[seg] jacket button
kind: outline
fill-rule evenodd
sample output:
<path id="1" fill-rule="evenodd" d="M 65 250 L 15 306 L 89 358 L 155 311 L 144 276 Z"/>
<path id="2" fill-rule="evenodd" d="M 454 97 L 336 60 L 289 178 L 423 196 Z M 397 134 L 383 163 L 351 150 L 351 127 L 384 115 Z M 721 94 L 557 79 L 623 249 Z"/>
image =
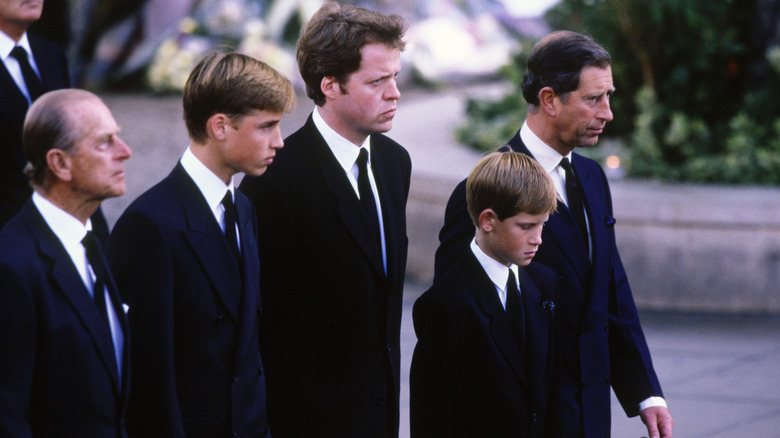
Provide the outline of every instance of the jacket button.
<path id="1" fill-rule="evenodd" d="M 381 406 L 385 406 L 387 401 L 387 396 L 385 395 L 380 395 L 377 400 L 378 404 Z"/>
<path id="2" fill-rule="evenodd" d="M 221 315 L 218 315 L 214 322 L 215 322 L 216 325 L 221 325 L 224 323 L 225 317 L 223 314 L 219 314 Z"/>
<path id="3" fill-rule="evenodd" d="M 590 383 L 586 381 L 582 381 L 581 384 L 582 389 L 584 389 L 588 388 L 589 384 Z"/>

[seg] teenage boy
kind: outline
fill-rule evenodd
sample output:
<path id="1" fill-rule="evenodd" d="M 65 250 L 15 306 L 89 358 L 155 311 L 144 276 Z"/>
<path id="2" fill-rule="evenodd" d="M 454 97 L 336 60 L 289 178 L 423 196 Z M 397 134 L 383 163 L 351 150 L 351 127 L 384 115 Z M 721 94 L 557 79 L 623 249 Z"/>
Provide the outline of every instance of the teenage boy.
<path id="1" fill-rule="evenodd" d="M 540 244 L 543 224 L 555 210 L 557 197 L 554 184 L 542 167 L 528 156 L 517 153 L 493 153 L 482 159 L 472 171 L 467 181 L 468 210 L 476 229 L 475 237 L 454 267 L 416 301 L 412 312 L 418 341 L 413 356 L 410 380 L 412 437 L 536 437 L 543 435 L 545 408 L 551 383 L 553 360 L 554 300 L 558 278 L 551 269 L 531 262 Z"/>
<path id="2" fill-rule="evenodd" d="M 121 294 L 131 308 L 128 314 L 132 334 L 133 376 L 127 421 L 131 437 L 268 437 L 265 379 L 259 349 L 259 321 L 261 310 L 256 216 L 249 200 L 235 189 L 231 178 L 239 171 L 249 175 L 261 175 L 283 144 L 279 126 L 284 112 L 289 112 L 295 102 L 290 82 L 263 62 L 237 53 L 215 52 L 204 57 L 192 71 L 183 91 L 184 116 L 191 143 L 171 174 L 132 203 L 119 219 L 111 235 L 109 257 Z"/>

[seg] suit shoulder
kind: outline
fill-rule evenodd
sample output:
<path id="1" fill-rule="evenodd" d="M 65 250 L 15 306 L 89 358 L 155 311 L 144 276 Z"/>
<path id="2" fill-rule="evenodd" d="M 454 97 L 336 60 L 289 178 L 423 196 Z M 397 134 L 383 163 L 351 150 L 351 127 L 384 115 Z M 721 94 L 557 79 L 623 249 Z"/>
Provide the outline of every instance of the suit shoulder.
<path id="1" fill-rule="evenodd" d="M 48 55 L 57 54 L 61 54 L 64 58 L 65 53 L 61 46 L 50 40 L 41 36 L 32 33 L 28 33 L 28 39 L 32 49 L 34 50 L 46 50 Z"/>
<path id="2" fill-rule="evenodd" d="M 394 155 L 396 159 L 411 162 L 410 156 L 407 150 L 397 142 L 384 134 L 372 134 L 372 148 L 376 147 L 383 149 L 386 153 Z"/>
<path id="3" fill-rule="evenodd" d="M 136 226 L 142 223 L 149 225 L 156 224 L 156 227 L 165 227 L 166 222 L 179 223 L 177 209 L 179 204 L 177 194 L 172 186 L 166 178 L 144 192 L 130 204 L 120 216 L 112 231 L 112 235 L 119 230 L 132 224 Z"/>
<path id="4" fill-rule="evenodd" d="M 555 292 L 560 277 L 557 272 L 548 266 L 537 262 L 531 262 L 528 266 L 524 267 L 525 271 L 536 286 L 540 288 L 542 291 Z"/>
<path id="5" fill-rule="evenodd" d="M 429 299 L 433 301 L 439 302 L 448 307 L 457 307 L 465 305 L 471 305 L 473 296 L 475 291 L 471 290 L 473 282 L 469 279 L 472 274 L 467 273 L 471 270 L 467 265 L 465 260 L 468 255 L 463 255 L 453 267 L 441 276 L 432 287 L 425 292 L 430 298 Z"/>
<path id="6" fill-rule="evenodd" d="M 17 216 L 6 224 L 0 232 L 0 264 L 16 265 L 23 259 L 28 252 L 33 251 L 35 239 L 29 231 L 23 220 Z"/>
<path id="7" fill-rule="evenodd" d="M 577 168 L 590 171 L 599 173 L 604 174 L 603 168 L 599 163 L 592 159 L 576 153 L 576 152 L 572 153 L 574 163 Z"/>

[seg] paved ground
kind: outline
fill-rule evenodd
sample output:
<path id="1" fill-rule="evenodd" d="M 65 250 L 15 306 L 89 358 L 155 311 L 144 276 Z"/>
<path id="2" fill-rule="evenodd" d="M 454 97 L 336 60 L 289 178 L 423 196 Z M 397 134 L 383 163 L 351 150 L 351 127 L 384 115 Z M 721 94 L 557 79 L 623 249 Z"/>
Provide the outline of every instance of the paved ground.
<path id="1" fill-rule="evenodd" d="M 640 312 L 654 361 L 676 423 L 676 437 L 688 438 L 738 437 L 761 438 L 780 437 L 780 317 L 744 317 Z M 451 137 L 451 129 L 460 121 L 464 96 L 495 92 L 494 88 L 473 86 L 435 93 L 416 91 L 404 93 L 391 136 L 408 148 L 413 160 L 412 192 L 408 212 L 410 252 L 402 334 L 403 387 L 402 392 L 402 437 L 408 437 L 408 371 L 415 340 L 411 319 L 413 301 L 428 287 L 437 234 L 443 217 L 444 204 L 454 184 L 467 174 L 479 155 L 456 144 Z M 179 97 L 154 97 L 142 95 L 109 95 L 104 97 L 123 129 L 122 135 L 134 151 L 134 156 L 128 163 L 128 195 L 105 203 L 106 215 L 112 223 L 129 202 L 168 173 L 188 144 L 181 117 L 181 106 Z M 639 418 L 626 419 L 617 402 L 613 400 L 613 436 L 637 438 L 646 434 Z M 295 112 L 283 121 L 283 135 L 287 135 L 301 124 L 312 106 L 304 96 Z"/>

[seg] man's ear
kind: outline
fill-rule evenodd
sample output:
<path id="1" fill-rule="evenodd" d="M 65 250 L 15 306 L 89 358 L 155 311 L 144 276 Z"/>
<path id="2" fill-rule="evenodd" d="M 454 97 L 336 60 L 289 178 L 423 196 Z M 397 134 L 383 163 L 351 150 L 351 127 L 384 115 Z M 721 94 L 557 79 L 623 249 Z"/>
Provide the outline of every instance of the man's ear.
<path id="1" fill-rule="evenodd" d="M 227 128 L 233 128 L 232 120 L 225 114 L 221 113 L 217 113 L 208 118 L 206 124 L 207 136 L 215 139 L 221 141 L 225 140 Z"/>
<path id="2" fill-rule="evenodd" d="M 341 90 L 339 82 L 335 76 L 324 76 L 321 81 L 321 91 L 327 98 L 331 99 L 335 98 L 339 94 L 341 94 Z"/>
<path id="3" fill-rule="evenodd" d="M 496 222 L 499 219 L 493 209 L 485 209 L 479 214 L 478 219 L 479 227 L 483 232 L 488 233 L 492 232 L 494 228 Z"/>
<path id="4" fill-rule="evenodd" d="M 72 177 L 72 173 L 71 169 L 72 163 L 72 156 L 61 149 L 54 148 L 47 152 L 46 157 L 47 165 L 49 169 L 56 178 L 63 181 L 71 181 Z"/>
<path id="5" fill-rule="evenodd" d="M 557 95 L 554 90 L 550 87 L 543 87 L 539 92 L 539 106 L 547 115 L 554 118 L 557 114 L 556 102 L 555 102 Z"/>

